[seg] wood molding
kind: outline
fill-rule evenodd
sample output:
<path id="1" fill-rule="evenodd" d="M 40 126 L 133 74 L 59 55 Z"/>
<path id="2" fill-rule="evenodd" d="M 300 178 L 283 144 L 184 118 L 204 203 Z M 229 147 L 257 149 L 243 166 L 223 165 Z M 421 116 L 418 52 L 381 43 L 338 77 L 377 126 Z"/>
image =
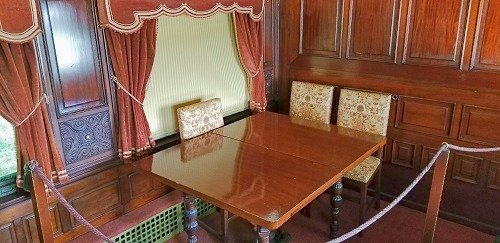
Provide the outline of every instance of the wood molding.
<path id="1" fill-rule="evenodd" d="M 300 19 L 299 55 L 316 55 L 328 57 L 340 58 L 341 52 L 340 53 L 341 34 L 343 17 L 342 13 L 343 7 L 342 0 L 301 0 Z M 324 14 L 315 14 L 319 12 Z"/>
<path id="2" fill-rule="evenodd" d="M 395 62 L 395 49 L 397 33 L 397 22 L 399 15 L 399 1 L 393 0 L 381 0 L 366 2 L 361 1 L 358 5 L 359 0 L 350 0 L 348 25 L 347 34 L 347 43 L 346 58 L 350 59 L 354 59 L 372 61 Z"/>
<path id="3" fill-rule="evenodd" d="M 468 4 L 472 0 L 462 0 L 458 2 L 454 0 L 440 0 L 442 1 L 428 0 L 419 1 L 413 0 L 409 0 L 404 47 L 402 63 L 409 64 L 411 63 L 416 64 L 459 66 L 465 32 L 465 28 Z M 451 8 L 446 11 L 442 11 L 441 5 Z M 434 25 L 437 21 L 441 25 Z"/>
<path id="4" fill-rule="evenodd" d="M 476 69 L 496 71 L 500 71 L 500 59 L 499 61 L 500 51 L 498 47 L 500 44 L 500 30 L 498 27 L 500 24 L 500 1 L 481 0 L 479 8 L 479 13 L 476 30 L 474 45 L 474 51 L 472 55 L 473 59 L 471 65 L 471 69 Z"/>

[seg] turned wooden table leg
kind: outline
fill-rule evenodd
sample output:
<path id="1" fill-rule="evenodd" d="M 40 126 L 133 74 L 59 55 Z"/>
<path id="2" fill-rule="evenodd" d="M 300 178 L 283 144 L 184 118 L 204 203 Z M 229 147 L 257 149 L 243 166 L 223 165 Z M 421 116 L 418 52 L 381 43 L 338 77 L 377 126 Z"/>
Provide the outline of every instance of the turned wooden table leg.
<path id="1" fill-rule="evenodd" d="M 257 226 L 256 229 L 259 236 L 258 242 L 261 243 L 269 243 L 270 241 L 270 230 L 266 228 L 259 226 Z"/>
<path id="2" fill-rule="evenodd" d="M 334 187 L 334 192 L 331 196 L 331 205 L 332 203 L 331 216 L 332 218 L 330 224 L 330 239 L 332 239 L 338 237 L 339 223 L 339 219 L 340 207 L 342 200 L 342 195 L 341 197 L 343 186 L 341 180 L 335 184 Z"/>
<path id="3" fill-rule="evenodd" d="M 194 197 L 190 195 L 184 194 L 184 203 L 185 209 L 184 213 L 185 219 L 185 229 L 188 236 L 187 241 L 189 243 L 196 243 L 197 241 L 196 232 L 198 228 L 197 215 L 197 210 L 196 206 L 195 197 Z"/>

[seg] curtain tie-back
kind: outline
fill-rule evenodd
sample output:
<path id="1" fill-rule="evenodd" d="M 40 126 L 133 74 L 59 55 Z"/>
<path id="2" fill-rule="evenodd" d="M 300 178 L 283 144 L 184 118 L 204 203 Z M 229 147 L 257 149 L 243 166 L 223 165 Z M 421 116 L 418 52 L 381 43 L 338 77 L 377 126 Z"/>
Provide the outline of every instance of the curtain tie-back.
<path id="1" fill-rule="evenodd" d="M 140 101 L 125 88 L 118 80 L 116 76 L 112 76 L 112 80 L 118 87 L 120 89 L 133 99 L 135 101 L 141 105 L 142 106 L 144 106 L 142 102 Z"/>
<path id="2" fill-rule="evenodd" d="M 44 93 L 43 92 L 42 97 L 40 100 L 33 109 L 21 122 L 14 126 L 16 127 L 16 128 L 20 126 L 30 118 L 40 106 L 44 100 L 48 103 L 48 96 Z"/>

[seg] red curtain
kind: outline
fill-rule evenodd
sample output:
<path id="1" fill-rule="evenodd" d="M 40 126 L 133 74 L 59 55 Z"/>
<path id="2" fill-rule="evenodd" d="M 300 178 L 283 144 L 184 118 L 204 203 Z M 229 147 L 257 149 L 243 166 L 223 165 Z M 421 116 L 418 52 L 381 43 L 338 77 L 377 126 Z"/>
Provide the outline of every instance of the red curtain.
<path id="1" fill-rule="evenodd" d="M 17 182 L 17 187 L 22 187 L 23 182 L 22 178 L 25 163 L 31 160 L 37 160 L 47 176 L 55 182 L 63 183 L 68 181 L 68 176 L 54 139 L 51 125 L 49 119 L 46 105 L 43 102 L 36 110 L 35 108 L 42 98 L 42 91 L 36 58 L 34 44 L 31 42 L 23 44 L 13 44 L 0 42 L 1 47 L 0 52 L 0 115 L 13 124 L 22 124 L 15 129 L 16 136 L 20 153 L 20 160 L 18 161 Z M 23 121 L 34 109 L 32 114 L 27 120 Z"/>
<path id="2" fill-rule="evenodd" d="M 150 20 L 144 22 L 143 26 L 137 32 L 130 34 L 123 34 L 106 29 L 106 36 L 114 72 L 118 81 L 123 87 L 123 89 L 118 89 L 117 94 L 119 134 L 119 153 L 122 158 L 129 158 L 134 155 L 138 155 L 142 152 L 154 147 L 154 141 L 141 103 L 144 101 L 147 86 L 154 60 L 156 48 L 157 30 L 157 20 Z M 123 90 L 124 89 L 136 98 L 139 102 L 135 100 Z"/>
<path id="3" fill-rule="evenodd" d="M 259 111 L 264 111 L 266 108 L 265 83 L 263 68 L 263 33 L 264 21 L 253 21 L 251 17 L 247 14 L 243 14 L 235 12 L 233 15 L 233 19 L 236 36 L 236 40 L 241 63 L 250 78 L 250 106 L 252 110 Z"/>

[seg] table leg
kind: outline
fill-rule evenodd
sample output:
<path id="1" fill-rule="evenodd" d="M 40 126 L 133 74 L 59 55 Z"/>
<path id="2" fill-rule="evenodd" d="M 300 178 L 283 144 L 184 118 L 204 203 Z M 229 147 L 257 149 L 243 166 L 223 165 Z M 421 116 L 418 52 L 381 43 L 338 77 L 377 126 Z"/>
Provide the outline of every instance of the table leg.
<path id="1" fill-rule="evenodd" d="M 184 225 L 186 232 L 188 236 L 187 241 L 189 243 L 195 243 L 197 242 L 197 238 L 195 234 L 198 228 L 197 215 L 197 211 L 196 206 L 195 197 L 194 197 L 190 195 L 184 194 L 184 203 L 185 209 L 184 213 L 185 219 L 185 225 Z"/>
<path id="2" fill-rule="evenodd" d="M 342 195 L 341 197 L 343 186 L 341 180 L 335 184 L 333 193 L 331 196 L 331 205 L 332 203 L 331 216 L 332 218 L 330 224 L 330 239 L 332 239 L 338 237 L 339 223 L 339 219 L 340 207 L 342 200 Z"/>
<path id="3" fill-rule="evenodd" d="M 258 227 L 257 225 L 256 230 L 259 236 L 258 242 L 261 243 L 269 243 L 270 241 L 270 230 L 266 228 L 259 226 Z"/>

